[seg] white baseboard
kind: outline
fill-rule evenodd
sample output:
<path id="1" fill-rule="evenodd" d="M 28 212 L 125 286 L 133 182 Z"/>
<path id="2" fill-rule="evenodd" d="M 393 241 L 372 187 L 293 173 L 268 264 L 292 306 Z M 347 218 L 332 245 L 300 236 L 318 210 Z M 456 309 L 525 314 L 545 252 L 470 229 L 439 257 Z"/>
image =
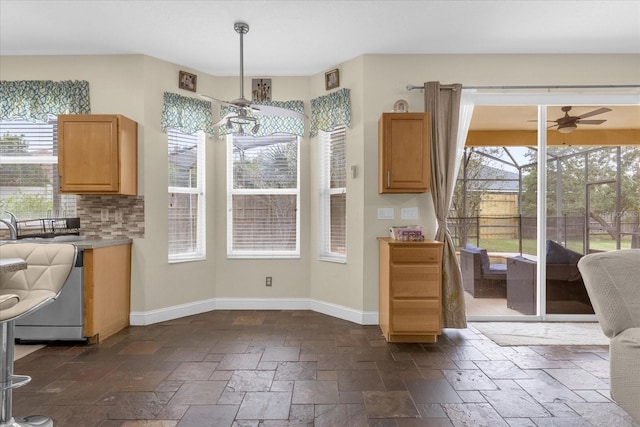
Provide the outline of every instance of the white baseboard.
<path id="1" fill-rule="evenodd" d="M 144 312 L 130 312 L 130 325 L 135 326 L 144 326 L 198 314 L 215 310 L 216 306 L 215 303 L 217 299 L 209 299 L 191 303 L 178 305 Z"/>
<path id="2" fill-rule="evenodd" d="M 135 326 L 144 326 L 216 310 L 310 310 L 362 325 L 373 325 L 378 324 L 378 312 L 366 312 L 339 305 L 318 300 L 304 298 L 294 299 L 284 298 L 280 299 L 232 298 L 213 298 L 192 303 L 173 306 L 161 309 L 142 312 L 130 312 L 130 325 Z"/>

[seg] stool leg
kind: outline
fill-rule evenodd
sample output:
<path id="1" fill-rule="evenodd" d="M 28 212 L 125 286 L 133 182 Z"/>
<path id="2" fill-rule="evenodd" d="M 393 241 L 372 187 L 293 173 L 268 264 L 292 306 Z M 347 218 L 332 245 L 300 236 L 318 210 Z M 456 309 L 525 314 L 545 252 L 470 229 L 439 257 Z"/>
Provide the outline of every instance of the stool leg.
<path id="1" fill-rule="evenodd" d="M 13 371 L 14 349 L 14 321 L 9 321 L 0 323 L 0 350 L 4 357 L 0 366 L 0 427 L 12 421 L 12 383 Z"/>
<path id="2" fill-rule="evenodd" d="M 53 422 L 50 418 L 37 415 L 17 418 L 13 418 L 12 413 L 12 392 L 13 388 L 26 384 L 30 378 L 20 377 L 22 384 L 14 384 L 13 366 L 14 364 L 14 339 L 15 321 L 9 321 L 0 323 L 0 353 L 4 356 L 0 363 L 0 427 L 53 427 Z"/>

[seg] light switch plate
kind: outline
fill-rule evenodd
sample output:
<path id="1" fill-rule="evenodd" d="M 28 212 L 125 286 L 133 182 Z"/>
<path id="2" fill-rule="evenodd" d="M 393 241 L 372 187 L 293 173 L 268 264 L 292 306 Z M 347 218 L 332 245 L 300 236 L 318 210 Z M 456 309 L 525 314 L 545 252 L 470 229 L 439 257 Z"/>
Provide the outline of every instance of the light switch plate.
<path id="1" fill-rule="evenodd" d="M 390 220 L 394 219 L 394 208 L 378 208 L 378 212 L 377 216 L 379 220 Z"/>
<path id="2" fill-rule="evenodd" d="M 409 208 L 402 208 L 401 211 L 401 219 L 404 220 L 417 220 L 418 218 L 418 208 L 416 207 L 411 207 Z"/>

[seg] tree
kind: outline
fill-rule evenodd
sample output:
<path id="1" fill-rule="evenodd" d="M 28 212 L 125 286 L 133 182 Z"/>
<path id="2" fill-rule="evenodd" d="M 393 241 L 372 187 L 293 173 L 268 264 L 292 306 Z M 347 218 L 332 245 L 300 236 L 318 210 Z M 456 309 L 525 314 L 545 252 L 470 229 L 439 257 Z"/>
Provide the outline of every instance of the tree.
<path id="1" fill-rule="evenodd" d="M 587 188 L 589 184 L 589 218 L 595 219 L 608 231 L 612 238 L 617 238 L 615 222 L 625 216 L 635 219 L 637 225 L 640 212 L 640 147 L 572 147 L 548 147 L 548 159 L 546 164 L 547 184 L 546 194 L 547 204 L 547 214 L 549 218 L 561 218 L 566 216 L 585 217 L 587 202 Z M 537 167 L 534 167 L 531 173 L 523 178 L 523 202 L 522 211 L 524 216 L 535 216 L 537 207 Z M 620 210 L 616 211 L 616 182 L 618 167 L 620 171 L 621 189 L 620 200 Z M 620 162 L 618 165 L 618 149 L 620 153 Z"/>
<path id="2" fill-rule="evenodd" d="M 460 246 L 464 246 L 468 240 L 475 224 L 474 218 L 480 216 L 480 207 L 483 195 L 491 185 L 491 180 L 497 180 L 504 179 L 504 175 L 490 166 L 492 162 L 491 158 L 481 154 L 483 153 L 497 157 L 501 149 L 490 147 L 477 152 L 472 149 L 466 149 L 463 157 L 451 204 L 452 217 L 457 218 L 458 222 L 455 226 Z M 496 172 L 487 173 L 488 169 Z"/>

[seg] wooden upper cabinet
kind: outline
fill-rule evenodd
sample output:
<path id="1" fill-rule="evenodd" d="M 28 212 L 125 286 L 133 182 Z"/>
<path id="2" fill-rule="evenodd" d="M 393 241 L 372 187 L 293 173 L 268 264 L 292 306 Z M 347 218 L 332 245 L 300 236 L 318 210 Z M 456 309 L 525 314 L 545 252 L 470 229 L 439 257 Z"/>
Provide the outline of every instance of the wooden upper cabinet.
<path id="1" fill-rule="evenodd" d="M 58 120 L 58 169 L 60 177 L 60 193 L 87 194 L 137 195 L 137 122 L 121 115 L 59 115 Z"/>
<path id="2" fill-rule="evenodd" d="M 383 113 L 379 120 L 379 193 L 421 193 L 430 191 L 430 184 L 431 166 L 430 162 L 431 120 L 429 113 Z"/>

